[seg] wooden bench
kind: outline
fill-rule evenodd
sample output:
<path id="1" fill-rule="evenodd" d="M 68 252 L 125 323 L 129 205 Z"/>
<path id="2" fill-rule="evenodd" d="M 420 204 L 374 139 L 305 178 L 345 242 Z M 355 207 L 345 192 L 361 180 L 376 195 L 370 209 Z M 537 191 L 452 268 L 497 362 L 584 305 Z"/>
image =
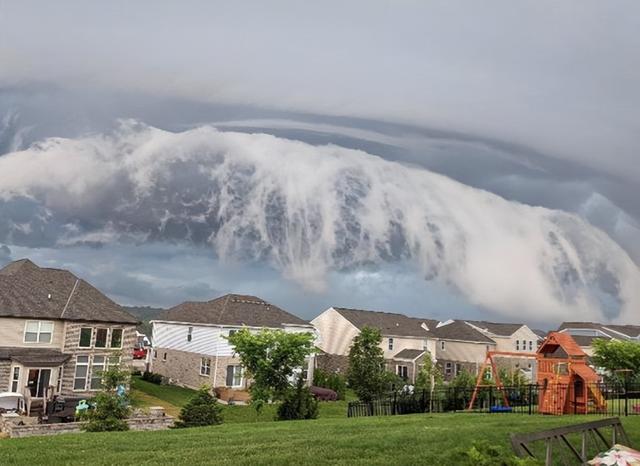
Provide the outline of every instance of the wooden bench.
<path id="1" fill-rule="evenodd" d="M 560 447 L 559 453 L 563 453 L 578 461 L 578 464 L 585 464 L 590 459 L 588 449 L 589 441 L 600 451 L 607 451 L 617 443 L 622 443 L 629 446 L 629 440 L 620 420 L 616 417 L 564 427 L 534 433 L 516 434 L 511 434 L 511 444 L 516 454 L 520 457 L 528 457 L 536 458 L 533 452 L 532 442 L 544 441 L 546 445 L 545 465 L 550 466 L 558 463 L 558 459 L 553 459 L 554 444 Z M 568 438 L 568 434 L 578 434 L 580 438 L 580 446 L 576 447 Z M 600 429 L 610 428 L 612 432 L 609 442 Z M 563 464 L 571 464 L 563 459 Z"/>

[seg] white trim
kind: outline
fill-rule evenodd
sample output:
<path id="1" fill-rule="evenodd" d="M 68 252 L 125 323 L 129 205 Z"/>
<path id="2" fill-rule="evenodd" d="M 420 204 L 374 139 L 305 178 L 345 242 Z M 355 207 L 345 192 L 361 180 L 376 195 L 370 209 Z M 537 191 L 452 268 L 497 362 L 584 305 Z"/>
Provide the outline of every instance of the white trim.
<path id="1" fill-rule="evenodd" d="M 196 326 L 205 327 L 224 328 L 239 329 L 243 329 L 243 328 L 260 330 L 261 329 L 279 329 L 284 330 L 284 327 L 264 326 L 235 325 L 220 324 L 198 323 L 180 321 L 160 320 L 151 320 L 150 323 L 153 324 L 169 324 L 198 327 Z M 315 330 L 315 327 L 311 325 L 295 324 L 280 324 L 289 327 L 294 327 L 307 328 L 310 330 Z"/>

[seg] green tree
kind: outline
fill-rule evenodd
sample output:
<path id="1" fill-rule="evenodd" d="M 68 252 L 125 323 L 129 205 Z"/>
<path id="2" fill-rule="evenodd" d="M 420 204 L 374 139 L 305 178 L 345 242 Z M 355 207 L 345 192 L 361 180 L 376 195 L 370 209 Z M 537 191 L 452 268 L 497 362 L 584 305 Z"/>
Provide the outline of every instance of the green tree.
<path id="1" fill-rule="evenodd" d="M 126 419 L 130 414 L 129 395 L 120 388 L 129 386 L 130 378 L 130 372 L 120 366 L 120 364 L 109 365 L 107 370 L 101 372 L 102 382 L 102 389 L 93 399 L 94 408 L 88 411 L 84 416 L 88 421 L 84 428 L 90 432 L 115 431 L 123 431 L 129 429 Z"/>
<path id="2" fill-rule="evenodd" d="M 175 423 L 175 427 L 179 428 L 205 426 L 222 424 L 223 420 L 220 407 L 215 396 L 213 396 L 209 386 L 202 386 L 196 393 L 183 407 L 179 415 L 179 420 Z"/>
<path id="3" fill-rule="evenodd" d="M 424 359 L 424 362 L 417 375 L 415 386 L 419 389 L 426 389 L 431 391 L 436 387 L 442 385 L 444 380 L 442 372 L 438 366 L 432 361 L 431 357 L 427 354 Z"/>
<path id="4" fill-rule="evenodd" d="M 349 352 L 349 362 L 348 381 L 350 386 L 356 393 L 360 400 L 367 402 L 380 395 L 384 392 L 388 378 L 386 374 L 383 352 L 380 346 L 382 339 L 381 333 L 379 329 L 368 327 L 365 326 L 355 338 Z"/>
<path id="5" fill-rule="evenodd" d="M 476 384 L 476 378 L 466 370 L 462 369 L 450 382 L 449 385 L 451 387 L 463 389 L 473 389 Z M 486 377 L 483 383 L 484 384 L 488 385 L 492 383 L 490 379 L 488 381 Z"/>
<path id="6" fill-rule="evenodd" d="M 608 373 L 607 377 L 611 380 L 623 382 L 627 376 L 629 381 L 636 381 L 640 380 L 640 344 L 634 342 L 628 341 L 595 339 L 592 344 L 594 350 L 594 354 L 592 360 L 595 366 L 605 369 Z"/>
<path id="7" fill-rule="evenodd" d="M 252 404 L 259 414 L 264 403 L 281 400 L 291 386 L 290 379 L 296 369 L 301 367 L 305 364 L 305 360 L 314 350 L 313 342 L 314 338 L 311 333 L 290 333 L 280 330 L 264 329 L 254 334 L 247 329 L 241 329 L 228 337 L 228 340 L 240 358 L 247 375 L 253 381 L 249 389 L 252 397 Z"/>

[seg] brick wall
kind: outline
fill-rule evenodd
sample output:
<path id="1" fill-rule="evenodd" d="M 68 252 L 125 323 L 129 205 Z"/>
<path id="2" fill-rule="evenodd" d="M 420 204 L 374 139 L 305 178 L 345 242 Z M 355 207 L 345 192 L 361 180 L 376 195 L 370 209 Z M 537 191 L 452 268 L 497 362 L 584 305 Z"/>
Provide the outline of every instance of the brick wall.
<path id="1" fill-rule="evenodd" d="M 339 373 L 346 376 L 349 366 L 349 361 L 348 356 L 342 355 L 332 354 L 326 353 L 322 353 L 315 356 L 315 367 L 330 373 Z"/>
<path id="2" fill-rule="evenodd" d="M 226 374 L 228 365 L 240 365 L 240 359 L 232 357 L 217 357 L 217 370 L 216 367 L 216 356 L 207 356 L 196 353 L 164 348 L 155 348 L 153 355 L 153 364 L 152 368 L 153 372 L 160 374 L 171 380 L 171 383 L 197 389 L 206 384 L 213 387 L 222 387 L 226 386 Z M 200 375 L 201 359 L 203 356 L 211 360 L 209 376 Z M 247 381 L 245 380 L 242 388 L 246 387 Z M 166 360 L 163 359 L 166 352 Z"/>

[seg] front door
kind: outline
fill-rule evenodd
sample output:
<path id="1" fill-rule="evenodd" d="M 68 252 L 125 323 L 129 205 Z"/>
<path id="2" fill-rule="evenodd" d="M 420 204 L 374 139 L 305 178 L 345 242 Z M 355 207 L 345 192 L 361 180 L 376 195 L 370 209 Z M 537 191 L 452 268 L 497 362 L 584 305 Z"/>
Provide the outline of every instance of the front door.
<path id="1" fill-rule="evenodd" d="M 45 389 L 49 386 L 51 375 L 51 369 L 29 369 L 27 383 L 27 387 L 30 391 L 32 397 L 36 398 L 40 398 L 44 397 Z"/>

